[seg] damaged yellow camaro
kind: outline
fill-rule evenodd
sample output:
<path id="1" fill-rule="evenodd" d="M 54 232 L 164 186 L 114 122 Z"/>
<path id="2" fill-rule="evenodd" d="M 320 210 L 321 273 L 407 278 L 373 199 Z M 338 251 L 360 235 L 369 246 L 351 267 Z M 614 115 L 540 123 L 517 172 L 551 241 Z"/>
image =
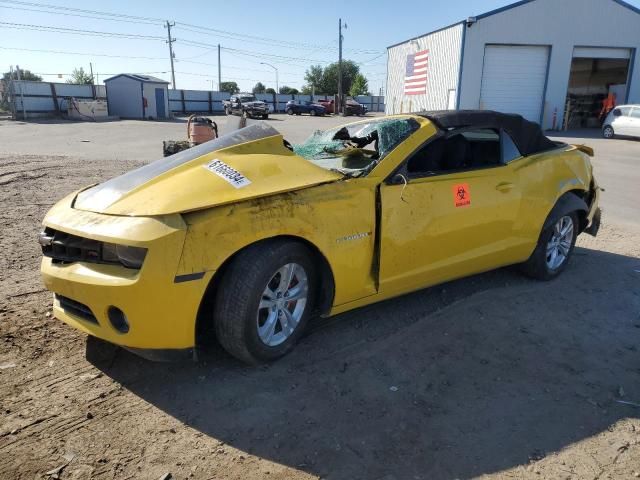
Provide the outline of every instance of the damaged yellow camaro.
<path id="1" fill-rule="evenodd" d="M 156 360 L 193 352 L 210 330 L 229 353 L 250 364 L 274 359 L 286 354 L 299 339 L 313 314 L 332 315 L 442 282 L 512 264 L 520 264 L 525 273 L 542 280 L 554 278 L 566 267 L 579 232 L 596 234 L 599 224 L 599 189 L 593 177 L 589 148 L 551 142 L 536 125 L 517 116 L 482 111 L 460 111 L 394 116 L 366 120 L 312 135 L 304 144 L 292 146 L 267 123 L 261 122 L 70 195 L 59 202 L 47 214 L 39 240 L 43 250 L 42 274 L 46 287 L 54 293 L 54 316 L 78 329 Z"/>

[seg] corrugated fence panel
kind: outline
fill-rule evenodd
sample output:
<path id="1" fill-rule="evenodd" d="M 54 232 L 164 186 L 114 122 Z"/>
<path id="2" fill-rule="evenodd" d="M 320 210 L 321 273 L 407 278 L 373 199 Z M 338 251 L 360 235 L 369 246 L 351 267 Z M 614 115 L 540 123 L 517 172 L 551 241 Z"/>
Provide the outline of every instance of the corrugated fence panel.
<path id="1" fill-rule="evenodd" d="M 59 110 L 60 105 L 66 97 L 73 97 L 81 99 L 93 99 L 95 89 L 95 98 L 106 98 L 106 88 L 102 85 L 95 86 L 58 83 L 26 81 L 13 81 L 15 96 L 16 113 L 22 115 L 23 111 L 22 102 L 22 98 L 24 98 L 24 104 L 27 116 L 31 113 L 36 114 L 57 114 Z M 53 96 L 54 90 L 58 101 L 58 107 L 57 109 Z"/>
<path id="2" fill-rule="evenodd" d="M 56 84 L 55 87 L 57 96 L 70 97 L 82 98 L 83 97 L 89 98 L 93 98 L 93 91 L 91 85 L 84 85 L 62 84 Z"/>
<path id="3" fill-rule="evenodd" d="M 449 97 L 457 92 L 458 86 L 460 59 L 462 48 L 462 36 L 464 24 L 460 23 L 450 27 L 404 43 L 388 49 L 386 106 L 385 110 L 387 114 L 415 112 L 423 110 L 432 110 L 447 109 Z M 424 50 L 429 50 L 426 93 L 417 95 L 405 95 L 404 90 L 407 55 Z"/>

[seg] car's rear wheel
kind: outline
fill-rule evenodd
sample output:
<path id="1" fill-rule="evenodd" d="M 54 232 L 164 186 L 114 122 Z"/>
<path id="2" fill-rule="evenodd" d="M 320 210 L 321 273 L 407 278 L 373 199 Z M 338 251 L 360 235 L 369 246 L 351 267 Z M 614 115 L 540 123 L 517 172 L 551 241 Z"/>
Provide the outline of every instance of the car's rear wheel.
<path id="1" fill-rule="evenodd" d="M 287 108 L 289 109 L 286 109 L 286 113 L 289 115 L 293 115 L 294 112 L 293 111 L 291 108 Z"/>
<path id="2" fill-rule="evenodd" d="M 612 126 L 608 125 L 603 128 L 603 137 L 607 139 L 611 139 L 614 138 L 615 134 L 615 132 Z"/>
<path id="3" fill-rule="evenodd" d="M 541 232 L 537 246 L 530 258 L 521 266 L 524 273 L 534 278 L 542 280 L 549 280 L 558 276 L 566 267 L 575 247 L 578 231 L 578 217 L 574 211 L 556 218 Z"/>
<path id="4" fill-rule="evenodd" d="M 247 363 L 254 364 L 274 360 L 289 352 L 303 333 L 314 306 L 317 282 L 315 265 L 311 252 L 302 244 L 292 241 L 268 241 L 248 248 L 239 254 L 223 277 L 215 299 L 214 316 L 216 335 L 220 344 L 232 355 Z"/>

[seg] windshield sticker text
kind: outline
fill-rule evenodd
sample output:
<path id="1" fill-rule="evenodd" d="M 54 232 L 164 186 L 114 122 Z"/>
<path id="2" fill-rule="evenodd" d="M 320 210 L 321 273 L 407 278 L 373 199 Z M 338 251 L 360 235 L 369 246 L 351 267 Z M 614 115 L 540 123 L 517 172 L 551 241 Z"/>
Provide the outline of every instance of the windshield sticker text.
<path id="1" fill-rule="evenodd" d="M 251 184 L 251 181 L 239 172 L 219 159 L 215 159 L 203 167 L 222 178 L 236 188 L 241 188 Z"/>

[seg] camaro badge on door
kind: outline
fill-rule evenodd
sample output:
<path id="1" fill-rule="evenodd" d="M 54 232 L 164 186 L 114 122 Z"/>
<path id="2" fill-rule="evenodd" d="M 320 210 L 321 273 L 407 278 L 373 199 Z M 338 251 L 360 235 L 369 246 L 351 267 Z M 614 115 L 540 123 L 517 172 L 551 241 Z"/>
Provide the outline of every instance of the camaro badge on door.
<path id="1" fill-rule="evenodd" d="M 203 167 L 222 178 L 236 188 L 240 188 L 251 184 L 251 181 L 239 172 L 219 159 L 215 159 Z"/>
<path id="2" fill-rule="evenodd" d="M 465 207 L 471 205 L 471 197 L 470 190 L 468 184 L 464 183 L 465 184 L 458 184 L 453 186 L 453 190 L 454 202 L 455 207 Z"/>

